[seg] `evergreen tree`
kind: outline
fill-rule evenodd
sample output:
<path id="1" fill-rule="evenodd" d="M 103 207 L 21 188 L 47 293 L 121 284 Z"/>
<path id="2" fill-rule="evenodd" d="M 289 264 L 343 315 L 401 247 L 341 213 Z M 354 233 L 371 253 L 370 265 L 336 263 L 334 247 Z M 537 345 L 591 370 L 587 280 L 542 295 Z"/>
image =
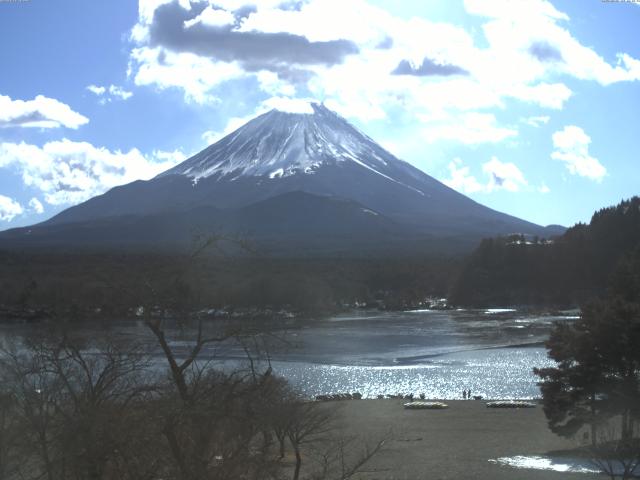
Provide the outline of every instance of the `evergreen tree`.
<path id="1" fill-rule="evenodd" d="M 600 424 L 609 426 L 613 418 L 620 422 L 620 441 L 626 445 L 634 444 L 634 426 L 640 422 L 640 248 L 633 255 L 625 257 L 613 277 L 612 285 L 604 299 L 594 301 L 583 307 L 581 318 L 573 324 L 565 323 L 556 324 L 547 343 L 549 357 L 558 362 L 556 367 L 533 370 L 541 379 L 540 383 L 545 413 L 552 431 L 563 436 L 572 436 L 585 425 L 591 425 L 591 438 L 594 445 L 597 440 L 596 427 Z"/>
<path id="2" fill-rule="evenodd" d="M 540 385 L 543 398 L 543 407 L 551 430 L 560 436 L 571 437 L 587 424 L 591 427 L 591 441 L 595 442 L 597 425 L 604 413 L 601 395 L 604 383 L 604 376 L 596 347 L 597 339 L 591 333 L 592 326 L 583 318 L 572 325 L 567 323 L 560 323 L 556 325 L 547 342 L 548 355 L 559 364 L 555 367 L 533 370 L 541 379 Z"/>

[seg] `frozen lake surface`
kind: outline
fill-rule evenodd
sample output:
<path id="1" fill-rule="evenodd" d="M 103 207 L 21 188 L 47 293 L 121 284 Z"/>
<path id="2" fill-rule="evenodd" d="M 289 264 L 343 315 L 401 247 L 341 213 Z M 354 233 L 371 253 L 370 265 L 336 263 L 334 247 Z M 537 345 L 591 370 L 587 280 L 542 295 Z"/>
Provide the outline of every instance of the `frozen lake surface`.
<path id="1" fill-rule="evenodd" d="M 425 394 L 426 398 L 461 399 L 463 388 L 488 399 L 538 398 L 540 394 L 532 368 L 552 365 L 543 346 L 554 321 L 573 321 L 571 316 L 532 315 L 509 309 L 495 309 L 485 310 L 425 310 L 398 312 L 359 311 L 314 321 L 288 321 L 272 333 L 275 340 L 269 342 L 268 355 L 274 372 L 287 378 L 309 396 L 357 391 L 369 398 L 390 394 Z M 86 325 L 82 328 L 88 336 L 114 334 L 139 337 L 145 341 L 154 342 L 142 321 L 110 323 L 108 327 Z M 245 363 L 245 352 L 237 347 L 222 348 L 216 346 L 203 349 L 203 357 L 230 367 Z M 175 349 L 186 347 L 193 335 L 186 331 L 182 340 L 177 330 L 171 328 L 168 332 Z M 5 325 L 2 332 L 18 334 L 21 329 Z M 164 367 L 164 360 L 158 350 L 158 366 Z M 264 356 L 259 362 L 261 368 L 267 368 Z"/>
<path id="2" fill-rule="evenodd" d="M 472 394 L 494 399 L 537 398 L 541 395 L 532 368 L 552 365 L 543 345 L 554 321 L 572 321 L 570 316 L 531 316 L 508 309 L 487 310 L 383 312 L 362 312 L 340 315 L 321 321 L 292 328 L 282 332 L 289 346 L 271 351 L 272 365 L 275 372 L 287 378 L 309 395 L 351 392 L 357 391 L 370 398 L 378 395 L 424 393 L 427 398 L 461 399 L 463 389 L 470 389 Z"/>

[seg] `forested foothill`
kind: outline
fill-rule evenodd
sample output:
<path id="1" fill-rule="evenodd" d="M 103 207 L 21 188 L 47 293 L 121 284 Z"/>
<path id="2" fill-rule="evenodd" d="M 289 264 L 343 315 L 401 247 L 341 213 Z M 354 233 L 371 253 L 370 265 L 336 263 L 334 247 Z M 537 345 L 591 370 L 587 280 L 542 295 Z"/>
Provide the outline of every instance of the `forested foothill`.
<path id="1" fill-rule="evenodd" d="M 627 256 L 640 247 L 640 197 L 633 197 L 614 206 L 599 210 L 593 216 L 589 224 L 580 223 L 570 228 L 561 236 L 550 239 L 531 238 L 518 235 L 483 240 L 465 263 L 452 287 L 450 298 L 452 303 L 463 306 L 526 305 L 572 307 L 604 294 L 614 271 Z"/>

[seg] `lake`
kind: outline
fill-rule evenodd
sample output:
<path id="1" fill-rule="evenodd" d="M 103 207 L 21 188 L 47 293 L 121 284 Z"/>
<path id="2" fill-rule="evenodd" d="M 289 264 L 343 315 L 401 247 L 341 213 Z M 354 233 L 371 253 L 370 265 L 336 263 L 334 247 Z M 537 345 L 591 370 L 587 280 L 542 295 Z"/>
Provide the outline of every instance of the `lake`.
<path id="1" fill-rule="evenodd" d="M 532 371 L 533 367 L 553 366 L 543 345 L 555 321 L 572 321 L 576 316 L 530 315 L 507 309 L 484 310 L 424 310 L 400 312 L 361 312 L 338 315 L 328 319 L 288 329 L 282 333 L 290 345 L 271 352 L 271 363 L 275 372 L 284 376 L 309 396 L 357 391 L 369 398 L 390 394 L 425 394 L 426 398 L 461 399 L 463 389 L 470 389 L 472 394 L 494 399 L 539 398 L 540 392 Z"/>
<path id="2" fill-rule="evenodd" d="M 307 396 L 360 391 L 365 398 L 391 394 L 423 394 L 428 398 L 461 399 L 463 389 L 490 399 L 539 398 L 540 394 L 532 368 L 554 365 L 547 357 L 543 344 L 554 322 L 575 320 L 575 315 L 533 315 L 508 309 L 483 310 L 422 310 L 399 312 L 358 311 L 313 321 L 291 321 L 273 332 L 276 339 L 269 342 L 268 357 L 274 372 L 287 378 Z M 153 341 L 142 321 L 114 322 L 107 327 L 84 326 L 87 335 L 93 336 L 116 332 L 121 335 L 141 337 Z M 237 347 L 203 349 L 203 356 L 227 368 L 234 368 L 244 363 L 245 353 Z M 189 334 L 180 340 L 178 330 L 169 330 L 175 349 L 186 347 Z M 20 327 L 4 325 L 1 330 L 6 334 L 19 334 L 38 327 Z M 158 351 L 156 364 L 164 368 L 164 361 Z M 261 368 L 266 368 L 267 359 L 263 358 Z"/>

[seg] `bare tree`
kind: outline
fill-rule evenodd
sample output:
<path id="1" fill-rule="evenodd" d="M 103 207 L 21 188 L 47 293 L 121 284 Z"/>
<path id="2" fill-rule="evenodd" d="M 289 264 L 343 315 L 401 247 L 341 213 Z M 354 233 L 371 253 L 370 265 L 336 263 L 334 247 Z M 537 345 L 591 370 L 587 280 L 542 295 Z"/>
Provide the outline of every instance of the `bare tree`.
<path id="1" fill-rule="evenodd" d="M 14 400 L 11 411 L 21 433 L 19 440 L 14 446 L 19 449 L 23 465 L 17 465 L 17 469 L 23 477 L 44 478 L 51 480 L 59 477 L 60 465 L 57 461 L 58 455 L 56 444 L 56 423 L 54 404 L 60 390 L 60 383 L 45 372 L 41 359 L 23 352 L 18 352 L 16 345 L 12 343 L 3 348 L 0 366 L 0 373 L 3 384 L 12 392 Z"/>
<path id="2" fill-rule="evenodd" d="M 299 480 L 302 464 L 302 450 L 305 445 L 319 442 L 326 438 L 327 434 L 334 428 L 333 422 L 335 418 L 333 410 L 326 407 L 315 402 L 310 402 L 298 401 L 289 405 L 289 421 L 286 427 L 286 434 L 292 446 L 295 456 L 295 467 L 293 475 L 293 480 Z"/>
<path id="3" fill-rule="evenodd" d="M 180 328 L 191 341 L 182 341 L 179 347 L 168 337 L 164 319 L 154 319 L 150 314 L 144 321 L 153 334 L 168 365 L 169 381 L 165 384 L 160 404 L 162 434 L 166 441 L 167 453 L 171 461 L 170 469 L 177 479 L 190 480 L 209 478 L 259 478 L 277 467 L 274 457 L 264 448 L 259 452 L 252 449 L 259 435 L 266 432 L 264 413 L 265 403 L 275 399 L 269 392 L 272 388 L 270 368 L 263 372 L 258 372 L 252 362 L 250 369 L 237 369 L 227 372 L 213 368 L 211 358 L 202 358 L 204 349 L 214 349 L 227 344 L 241 345 L 240 338 L 246 338 L 253 334 L 242 326 L 219 330 L 216 325 L 206 325 L 202 319 L 180 318 Z"/>
<path id="4" fill-rule="evenodd" d="M 145 323 L 154 336 L 168 366 L 170 380 L 163 398 L 168 400 L 163 415 L 163 431 L 176 478 L 191 480 L 206 478 L 269 478 L 284 468 L 280 461 L 284 458 L 287 439 L 295 454 L 294 480 L 301 479 L 304 452 L 326 440 L 333 428 L 334 408 L 306 401 L 293 391 L 284 380 L 273 376 L 270 364 L 266 370 L 260 371 L 254 358 L 265 353 L 265 327 L 257 328 L 244 322 L 221 325 L 193 317 L 186 299 L 191 295 L 186 278 L 189 271 L 188 263 L 175 283 L 176 291 L 162 298 L 154 291 L 151 282 L 145 282 L 155 305 L 171 305 L 174 325 L 185 335 L 178 346 L 170 337 L 166 319 L 154 316 L 151 304 L 145 308 Z M 211 352 L 230 345 L 242 350 L 250 368 L 245 370 L 221 371 L 211 367 Z M 340 478 L 350 478 L 383 444 L 365 450 L 364 456 L 352 457 L 348 467 L 344 455 L 354 442 L 342 442 Z M 193 262 L 209 248 L 217 248 L 229 238 L 209 237 L 197 247 L 189 260 Z M 272 451 L 270 438 L 273 433 L 278 441 L 277 452 Z M 334 453 L 332 462 L 338 458 Z"/>
<path id="5" fill-rule="evenodd" d="M 127 420 L 132 406 L 146 388 L 140 384 L 138 375 L 146 368 L 146 358 L 131 345 L 118 345 L 112 342 L 88 342 L 63 336 L 33 339 L 23 346 L 21 352 L 4 350 L 0 366 L 4 382 L 11 387 L 15 400 L 12 410 L 23 434 L 23 457 L 30 460 L 23 463 L 21 475 L 25 477 L 54 479 L 79 478 L 96 480 L 109 478 L 118 452 L 127 450 L 126 444 L 131 437 Z"/>
<path id="6" fill-rule="evenodd" d="M 0 391 L 0 480 L 5 480 L 11 477 L 16 468 L 16 453 L 17 428 L 15 416 L 13 411 L 15 407 L 15 399 L 14 394 L 9 390 Z"/>
<path id="7" fill-rule="evenodd" d="M 193 304 L 197 302 L 188 280 L 191 267 L 210 249 L 223 254 L 223 246 L 230 243 L 237 248 L 248 250 L 246 242 L 224 236 L 216 235 L 197 239 L 192 253 L 176 274 L 173 291 L 160 293 L 149 278 L 145 282 L 149 304 L 144 307 L 144 321 L 161 351 L 169 372 L 169 381 L 165 383 L 161 402 L 161 429 L 171 463 L 169 467 L 175 477 L 185 480 L 199 480 L 203 478 L 259 478 L 262 472 L 269 472 L 275 464 L 267 454 L 263 446 L 261 455 L 251 450 L 259 433 L 265 434 L 264 418 L 260 416 L 264 402 L 273 400 L 267 393 L 271 371 L 257 372 L 253 361 L 249 370 L 222 371 L 211 367 L 211 351 L 231 345 L 243 348 L 248 359 L 253 360 L 243 340 L 255 338 L 256 333 L 246 326 L 237 324 L 222 326 L 217 322 L 209 322 L 193 316 Z M 152 312 L 159 310 L 171 312 L 171 321 Z M 179 346 L 171 336 L 177 332 L 183 334 Z M 176 327 L 172 332 L 168 325 Z"/>

